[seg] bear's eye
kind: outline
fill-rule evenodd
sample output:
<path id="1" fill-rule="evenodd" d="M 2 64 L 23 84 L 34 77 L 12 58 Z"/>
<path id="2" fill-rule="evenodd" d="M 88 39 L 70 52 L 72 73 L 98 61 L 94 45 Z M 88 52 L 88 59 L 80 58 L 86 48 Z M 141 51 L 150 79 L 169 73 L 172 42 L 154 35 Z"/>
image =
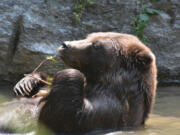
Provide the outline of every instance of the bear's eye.
<path id="1" fill-rule="evenodd" d="M 93 49 L 97 49 L 97 46 L 93 45 L 93 47 L 92 45 Z"/>
<path id="2" fill-rule="evenodd" d="M 92 46 L 92 48 L 97 50 L 98 48 L 99 50 L 100 46 L 98 43 L 93 43 Z"/>

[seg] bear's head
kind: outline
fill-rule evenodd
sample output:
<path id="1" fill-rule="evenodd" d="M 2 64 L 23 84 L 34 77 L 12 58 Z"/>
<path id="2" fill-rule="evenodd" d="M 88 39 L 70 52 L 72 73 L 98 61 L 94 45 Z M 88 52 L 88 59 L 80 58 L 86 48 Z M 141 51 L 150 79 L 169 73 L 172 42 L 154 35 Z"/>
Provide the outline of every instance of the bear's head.
<path id="1" fill-rule="evenodd" d="M 154 55 L 148 47 L 147 47 L 140 41 L 134 36 L 128 34 L 124 34 L 109 32 L 100 32 L 96 33 L 89 34 L 86 39 L 74 41 L 67 41 L 62 44 L 59 48 L 60 56 L 63 61 L 68 65 L 74 68 L 79 70 L 84 73 L 87 79 L 95 80 L 95 81 L 99 80 L 104 81 L 112 80 L 117 81 L 119 76 L 121 76 L 126 71 L 126 75 L 135 73 L 140 75 L 147 72 L 151 72 L 152 67 L 155 66 L 155 59 Z"/>

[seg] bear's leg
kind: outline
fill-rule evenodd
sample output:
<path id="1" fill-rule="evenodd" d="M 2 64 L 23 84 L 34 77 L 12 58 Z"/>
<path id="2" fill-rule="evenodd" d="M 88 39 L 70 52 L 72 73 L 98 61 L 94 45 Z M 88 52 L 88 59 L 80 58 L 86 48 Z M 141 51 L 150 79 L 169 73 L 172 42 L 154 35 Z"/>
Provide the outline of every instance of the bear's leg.
<path id="1" fill-rule="evenodd" d="M 85 78 L 83 74 L 77 70 L 73 69 L 67 69 L 57 73 L 52 83 L 52 88 L 50 92 L 44 99 L 44 104 L 41 109 L 39 119 L 40 125 L 46 126 L 47 127 L 54 132 L 59 133 L 69 133 L 67 132 L 73 133 L 80 132 L 79 125 L 79 116 L 81 112 L 83 104 L 83 91 L 85 82 Z"/>

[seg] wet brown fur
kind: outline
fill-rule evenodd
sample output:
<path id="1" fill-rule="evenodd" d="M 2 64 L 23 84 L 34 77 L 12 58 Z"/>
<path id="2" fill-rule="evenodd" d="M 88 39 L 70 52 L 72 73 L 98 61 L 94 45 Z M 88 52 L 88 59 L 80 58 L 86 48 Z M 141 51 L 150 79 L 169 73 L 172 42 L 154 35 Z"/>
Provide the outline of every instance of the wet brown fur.
<path id="1" fill-rule="evenodd" d="M 113 129 L 117 130 L 129 127 L 137 127 L 144 124 L 148 116 L 151 111 L 155 96 L 157 82 L 156 77 L 157 72 L 156 67 L 155 57 L 151 50 L 134 36 L 126 34 L 112 33 L 113 32 L 104 33 L 100 32 L 91 34 L 84 40 L 67 43 L 72 47 L 68 49 L 60 49 L 61 57 L 67 65 L 76 68 L 59 72 L 54 79 L 52 89 L 48 96 L 44 99 L 45 103 L 40 113 L 39 122 L 50 128 L 53 131 L 57 133 L 82 133 L 94 130 L 105 129 Z"/>

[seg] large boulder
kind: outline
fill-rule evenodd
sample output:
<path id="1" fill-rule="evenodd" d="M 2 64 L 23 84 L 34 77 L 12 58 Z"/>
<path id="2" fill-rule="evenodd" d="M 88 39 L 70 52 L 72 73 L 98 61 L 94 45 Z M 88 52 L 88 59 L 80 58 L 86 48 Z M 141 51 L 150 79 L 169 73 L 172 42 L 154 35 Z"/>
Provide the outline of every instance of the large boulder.
<path id="1" fill-rule="evenodd" d="M 18 76 L 22 77 L 23 73 L 30 73 L 47 55 L 53 55 L 56 53 L 56 49 L 63 41 L 84 38 L 88 33 L 100 31 L 113 31 L 127 33 L 133 33 L 133 31 L 131 23 L 134 16 L 138 15 L 142 7 L 139 0 L 128 0 L 124 1 L 120 0 L 114 0 L 94 1 L 94 3 L 88 6 L 83 10 L 80 23 L 74 23 L 73 16 L 73 10 L 77 1 L 69 0 L 18 0 L 14 1 L 10 0 L 1 0 L 0 3 L 0 74 L 0 78 L 15 81 Z M 159 0 L 153 3 L 149 2 L 145 2 L 146 5 L 163 11 L 158 15 L 152 16 L 145 30 L 145 34 L 151 42 L 147 44 L 157 56 L 157 62 L 159 70 L 159 82 L 162 84 L 180 84 L 180 23 L 179 19 L 180 15 L 180 0 Z M 49 62 L 42 67 L 40 71 L 45 71 L 48 73 L 53 74 L 59 70 L 63 69 L 64 67 L 63 63 L 55 64 Z"/>

